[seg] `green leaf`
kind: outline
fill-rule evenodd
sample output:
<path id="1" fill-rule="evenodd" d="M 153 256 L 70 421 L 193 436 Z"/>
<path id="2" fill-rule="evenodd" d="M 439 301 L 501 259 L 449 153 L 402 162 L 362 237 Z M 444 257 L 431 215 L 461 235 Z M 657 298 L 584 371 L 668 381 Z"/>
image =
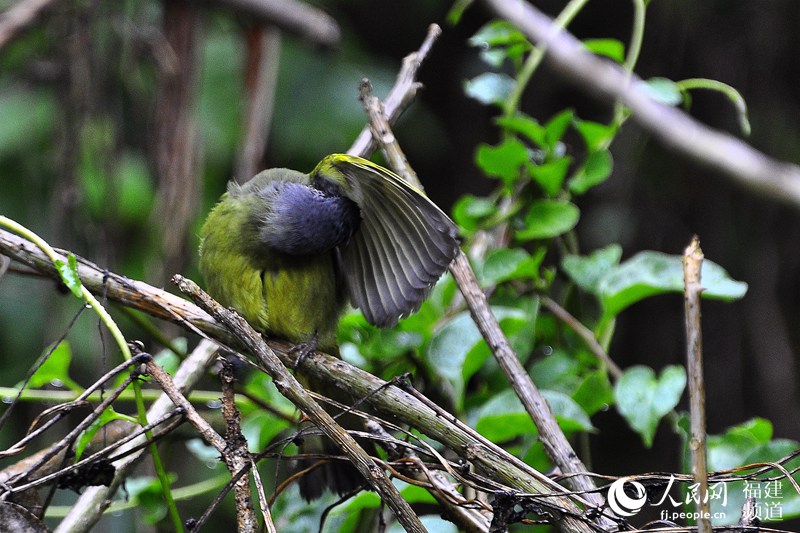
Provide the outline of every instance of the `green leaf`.
<path id="1" fill-rule="evenodd" d="M 479 146 L 476 156 L 476 161 L 486 175 L 499 178 L 507 185 L 513 184 L 519 176 L 521 167 L 526 164 L 529 159 L 529 155 L 527 147 L 516 139 L 509 139 L 496 146 L 491 146 L 484 144 Z"/>
<path id="2" fill-rule="evenodd" d="M 776 462 L 794 452 L 800 447 L 800 442 L 786 439 L 772 439 L 772 425 L 768 420 L 756 418 L 730 428 L 724 434 L 709 436 L 707 440 L 708 458 L 708 466 L 710 470 L 724 470 L 756 463 Z M 760 478 L 744 482 L 727 483 L 727 501 L 724 506 L 720 500 L 711 500 L 712 512 L 720 513 L 719 525 L 730 525 L 736 523 L 746 495 L 757 491 L 761 492 L 757 505 L 763 519 L 767 518 L 766 510 L 771 506 L 778 505 L 782 520 L 792 519 L 800 515 L 800 496 L 794 490 L 786 479 L 766 481 Z M 684 429 L 687 436 L 683 437 L 688 440 L 688 429 Z M 793 476 L 797 481 L 798 473 Z"/>
<path id="3" fill-rule="evenodd" d="M 435 332 L 425 353 L 425 359 L 431 369 L 446 380 L 451 385 L 455 404 L 460 407 L 462 403 L 465 384 L 482 366 L 491 355 L 469 312 L 465 311 L 457 314 Z M 509 324 L 518 321 L 529 323 L 530 319 L 525 312 L 519 309 L 509 307 L 491 306 L 492 311 L 497 318 L 504 332 L 508 330 Z"/>
<path id="4" fill-rule="evenodd" d="M 555 149 L 557 143 L 560 142 L 563 136 L 573 120 L 574 115 L 574 111 L 570 109 L 566 109 L 552 117 L 544 126 L 545 130 L 545 141 L 548 148 L 552 151 Z"/>
<path id="5" fill-rule="evenodd" d="M 488 72 L 490 73 L 484 73 L 464 83 L 464 91 L 467 96 L 487 105 L 496 105 L 503 107 L 515 84 L 514 80 L 506 74 Z"/>
<path id="6" fill-rule="evenodd" d="M 455 392 L 456 400 L 462 396 L 465 378 L 464 373 L 464 365 L 469 353 L 482 339 L 481 335 L 468 312 L 461 312 L 456 315 L 435 333 L 428 347 L 426 354 L 427 361 L 434 371 L 451 383 Z"/>
<path id="7" fill-rule="evenodd" d="M 602 147 L 606 146 L 616 133 L 617 129 L 614 125 L 608 125 L 591 121 L 582 120 L 575 118 L 573 121 L 573 125 L 582 137 L 589 152 L 595 152 Z"/>
<path id="8" fill-rule="evenodd" d="M 180 365 L 181 359 L 171 348 L 164 348 L 154 355 L 154 360 L 164 371 L 173 376 Z M 182 350 L 182 353 L 186 354 L 187 342 L 187 338 L 179 337 L 172 341 L 173 347 L 177 350 Z"/>
<path id="9" fill-rule="evenodd" d="M 481 49 L 480 56 L 483 61 L 489 65 L 496 68 L 500 68 L 509 57 L 509 53 L 508 49 L 500 48 L 488 48 L 486 49 Z"/>
<path id="10" fill-rule="evenodd" d="M 242 433 L 245 436 L 251 450 L 260 450 L 265 448 L 273 439 L 280 432 L 289 427 L 289 423 L 285 420 L 267 412 L 262 410 L 258 410 L 251 413 L 245 417 L 242 423 Z"/>
<path id="11" fill-rule="evenodd" d="M 588 415 L 575 400 L 563 392 L 544 389 L 542 392 L 558 422 L 560 428 L 566 432 L 579 431 L 595 431 L 592 425 Z"/>
<path id="12" fill-rule="evenodd" d="M 586 39 L 582 42 L 589 51 L 597 55 L 607 57 L 621 64 L 625 61 L 625 48 L 622 42 L 616 39 L 606 38 L 600 38 L 598 39 Z"/>
<path id="13" fill-rule="evenodd" d="M 682 257 L 651 251 L 645 251 L 639 253 L 610 271 L 599 281 L 597 291 L 604 309 L 604 320 L 610 319 L 618 315 L 622 310 L 639 301 L 654 295 L 669 292 L 682 293 L 684 289 Z M 704 260 L 701 272 L 701 280 L 703 288 L 703 297 L 728 301 L 742 298 L 748 289 L 746 283 L 733 280 L 723 268 L 709 260 Z"/>
<path id="14" fill-rule="evenodd" d="M 532 178 L 541 186 L 543 190 L 548 196 L 553 197 L 559 193 L 565 177 L 572 161 L 571 157 L 561 157 L 551 161 L 539 165 L 531 164 L 527 165 L 528 170 Z"/>
<path id="15" fill-rule="evenodd" d="M 577 206 L 569 202 L 545 199 L 533 202 L 526 215 L 524 222 L 524 227 L 516 232 L 516 237 L 523 241 L 549 238 L 557 236 L 567 232 L 574 228 L 580 218 L 580 212 Z"/>
<path id="16" fill-rule="evenodd" d="M 454 26 L 458 24 L 467 8 L 472 4 L 474 0 L 456 0 L 451 7 L 446 16 L 446 20 L 449 25 Z"/>
<path id="17" fill-rule="evenodd" d="M 586 256 L 569 255 L 565 256 L 562 262 L 562 267 L 565 273 L 582 289 L 598 296 L 598 284 L 603 277 L 618 265 L 622 256 L 622 247 L 617 244 L 612 244 L 597 250 Z"/>
<path id="18" fill-rule="evenodd" d="M 154 480 L 141 488 L 135 495 L 134 501 L 136 501 L 140 504 L 136 509 L 142 513 L 142 519 L 146 524 L 153 525 L 165 518 L 168 512 L 165 496 L 158 478 Z M 170 483 L 174 481 L 175 475 L 170 473 Z M 126 482 L 126 486 L 133 495 L 129 485 Z"/>
<path id="19" fill-rule="evenodd" d="M 544 251 L 539 252 L 533 257 L 525 250 L 518 248 L 513 249 L 501 248 L 489 253 L 480 270 L 479 280 L 482 286 L 495 285 L 508 280 L 523 278 L 534 279 L 538 277 L 538 269 L 544 257 Z"/>
<path id="20" fill-rule="evenodd" d="M 547 146 L 547 135 L 545 127 L 541 125 L 534 119 L 522 113 L 518 113 L 509 117 L 501 117 L 496 119 L 496 123 L 505 130 L 521 135 L 537 146 L 543 148 Z"/>
<path id="21" fill-rule="evenodd" d="M 678 404 L 686 384 L 686 373 L 682 366 L 667 366 L 662 371 L 661 376 L 657 378 L 653 369 L 643 366 L 635 366 L 626 370 L 617 382 L 614 391 L 614 395 L 618 411 L 626 420 L 632 428 L 640 434 L 646 447 L 651 446 L 659 421 Z"/>
<path id="22" fill-rule="evenodd" d="M 560 349 L 556 348 L 552 353 L 536 361 L 531 367 L 530 373 L 534 382 L 539 388 L 544 389 L 557 390 L 568 394 L 575 390 L 580 380 L 580 374 L 582 370 L 580 363 L 572 354 L 567 353 Z"/>
<path id="23" fill-rule="evenodd" d="M 29 388 L 40 388 L 47 385 L 55 384 L 59 386 L 64 385 L 77 392 L 82 392 L 83 389 L 72 380 L 69 375 L 69 366 L 71 362 L 72 353 L 69 341 L 64 340 L 51 350 L 52 345 L 44 350 L 45 354 L 49 352 L 49 356 L 46 360 L 36 371 L 32 376 L 28 383 Z M 21 383 L 16 386 L 20 387 Z"/>
<path id="24" fill-rule="evenodd" d="M 118 413 L 113 408 L 113 406 L 108 406 L 101 414 L 89 427 L 80 434 L 75 446 L 75 460 L 79 461 L 86 447 L 101 428 L 110 422 L 116 420 L 123 420 L 135 424 L 139 423 L 130 416 Z"/>
<path id="25" fill-rule="evenodd" d="M 583 410 L 590 416 L 599 411 L 605 409 L 614 402 L 614 398 L 613 387 L 609 381 L 607 371 L 603 370 L 599 370 L 588 374 L 571 396 Z"/>
<path id="26" fill-rule="evenodd" d="M 62 282 L 68 287 L 73 294 L 79 298 L 83 299 L 82 287 L 79 275 L 76 256 L 70 252 L 66 263 L 60 259 L 56 259 L 54 263 L 57 269 Z"/>
<path id="27" fill-rule="evenodd" d="M 481 198 L 473 195 L 464 195 L 456 201 L 452 211 L 454 221 L 463 229 L 468 233 L 472 233 L 479 228 L 482 221 L 497 212 L 497 207 L 495 203 L 485 198 Z"/>
<path id="28" fill-rule="evenodd" d="M 534 434 L 538 431 L 512 389 L 508 389 L 496 395 L 482 406 L 477 412 L 475 429 L 483 436 L 496 443 L 502 443 L 521 435 Z"/>
<path id="29" fill-rule="evenodd" d="M 576 195 L 583 194 L 593 187 L 605 181 L 611 174 L 613 166 L 613 161 L 610 153 L 606 148 L 595 152 L 591 152 L 584 163 L 570 180 L 569 185 L 569 191 Z"/>
<path id="30" fill-rule="evenodd" d="M 502 46 L 507 46 L 527 42 L 525 37 L 515 26 L 508 22 L 503 20 L 495 20 L 487 23 L 478 30 L 468 41 L 469 45 L 476 47 L 483 48 Z"/>
<path id="31" fill-rule="evenodd" d="M 474 35 L 468 41 L 470 45 L 481 49 L 481 58 L 490 65 L 500 67 L 506 59 L 516 61 L 532 47 L 523 34 L 507 21 L 492 21 L 485 25 Z"/>
<path id="32" fill-rule="evenodd" d="M 707 438 L 708 460 L 709 468 L 713 470 L 722 470 L 734 468 L 747 464 L 746 459 L 757 449 L 770 442 L 773 434 L 773 426 L 768 420 L 761 418 L 755 418 L 741 424 L 728 428 L 723 435 L 712 435 Z"/>
<path id="33" fill-rule="evenodd" d="M 480 433 L 494 442 L 501 443 L 523 435 L 533 434 L 537 431 L 528 414 L 513 390 L 507 389 L 486 402 L 477 413 L 476 430 Z M 542 394 L 547 401 L 561 428 L 566 432 L 579 431 L 590 431 L 594 429 L 588 416 L 574 400 L 564 393 L 551 390 L 543 390 Z"/>
<path id="34" fill-rule="evenodd" d="M 652 99 L 660 103 L 671 106 L 675 106 L 681 104 L 684 98 L 679 86 L 673 81 L 666 78 L 659 77 L 655 77 L 648 80 L 641 82 L 639 86 L 642 91 Z"/>

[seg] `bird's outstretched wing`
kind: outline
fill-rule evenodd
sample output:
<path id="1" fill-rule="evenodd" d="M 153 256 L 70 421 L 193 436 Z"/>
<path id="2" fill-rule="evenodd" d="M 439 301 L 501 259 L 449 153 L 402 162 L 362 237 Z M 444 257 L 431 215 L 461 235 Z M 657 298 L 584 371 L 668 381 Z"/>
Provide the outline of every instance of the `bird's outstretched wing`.
<path id="1" fill-rule="evenodd" d="M 311 175 L 312 180 L 318 179 L 325 180 L 342 188 L 344 194 L 360 207 L 362 220 L 359 228 L 347 243 L 338 248 L 339 265 L 347 283 L 351 302 L 362 311 L 369 322 L 381 327 L 391 326 L 418 309 L 433 285 L 447 268 L 459 250 L 456 227 L 452 220 L 419 190 L 405 182 L 397 175 L 365 159 L 341 154 L 334 154 L 323 159 Z"/>

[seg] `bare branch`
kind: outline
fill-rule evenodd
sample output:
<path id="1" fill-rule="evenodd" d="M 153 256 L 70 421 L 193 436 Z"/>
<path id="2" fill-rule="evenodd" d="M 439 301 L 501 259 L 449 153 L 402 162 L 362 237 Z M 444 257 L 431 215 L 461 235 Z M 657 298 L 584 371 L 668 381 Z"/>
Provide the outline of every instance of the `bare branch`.
<path id="1" fill-rule="evenodd" d="M 405 181 L 422 190 L 422 185 L 402 150 L 393 133 L 385 112 L 384 106 L 378 97 L 373 94 L 371 82 L 366 78 L 361 81 L 359 88 L 359 98 L 369 119 L 368 123 L 372 136 L 388 161 L 391 168 L 401 176 Z"/>
<path id="2" fill-rule="evenodd" d="M 241 431 L 240 414 L 235 404 L 234 383 L 235 379 L 230 361 L 224 360 L 220 376 L 222 384 L 222 413 L 226 422 L 225 447 L 223 451 L 223 458 L 231 474 L 236 474 L 239 470 L 248 469 L 254 465 L 250 457 L 246 440 Z M 259 529 L 252 503 L 249 477 L 243 476 L 236 482 L 234 489 L 237 517 L 237 533 L 256 533 Z M 254 468 L 253 473 L 258 469 Z"/>
<path id="3" fill-rule="evenodd" d="M 0 15 L 0 50 L 4 47 L 23 31 L 34 23 L 44 10 L 58 1 L 56 0 L 20 0 Z"/>
<path id="4" fill-rule="evenodd" d="M 690 411 L 690 424 L 691 436 L 689 442 L 689 450 L 692 471 L 695 481 L 699 485 L 698 492 L 701 496 L 697 504 L 700 515 L 698 522 L 698 533 L 707 533 L 711 532 L 710 513 L 710 503 L 705 496 L 708 492 L 708 482 L 706 448 L 706 431 L 705 394 L 703 372 L 700 302 L 703 289 L 701 283 L 701 270 L 704 257 L 697 235 L 683 253 L 683 266 L 685 289 L 685 317 L 687 345 L 686 349 Z"/>
<path id="5" fill-rule="evenodd" d="M 619 379 L 622 374 L 622 370 L 606 352 L 597 340 L 594 333 L 554 300 L 546 296 L 542 295 L 540 298 L 541 304 L 545 307 L 557 318 L 573 330 L 584 342 L 584 343 L 594 356 L 605 365 L 610 375 L 615 379 Z"/>
<path id="6" fill-rule="evenodd" d="M 341 38 L 341 32 L 335 20 L 321 9 L 312 6 L 308 3 L 296 0 L 218 0 L 214 2 L 210 0 L 205 0 L 207 3 L 215 3 L 226 6 L 249 16 L 257 22 L 269 26 L 273 26 L 325 47 L 332 47 L 337 45 Z"/>
<path id="7" fill-rule="evenodd" d="M 404 58 L 402 66 L 395 83 L 384 101 L 384 112 L 389 124 L 393 124 L 412 101 L 421 85 L 416 79 L 418 71 L 430 51 L 431 47 L 441 33 L 441 28 L 435 24 L 431 24 L 425 39 L 419 49 Z M 348 151 L 349 154 L 367 157 L 377 148 L 370 126 L 366 125 L 362 130 L 356 140 Z"/>
<path id="8" fill-rule="evenodd" d="M 247 31 L 247 58 L 245 86 L 246 96 L 246 104 L 244 120 L 244 133 L 241 150 L 238 157 L 235 180 L 243 184 L 259 171 L 267 144 L 273 114 L 281 48 L 281 34 L 276 28 L 266 27 L 255 27 Z"/>

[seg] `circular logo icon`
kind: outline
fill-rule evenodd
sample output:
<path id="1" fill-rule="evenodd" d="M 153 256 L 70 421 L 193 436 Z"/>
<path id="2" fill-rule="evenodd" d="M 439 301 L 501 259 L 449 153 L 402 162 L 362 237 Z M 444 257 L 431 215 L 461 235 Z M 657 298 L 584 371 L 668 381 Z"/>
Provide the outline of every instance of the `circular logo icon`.
<path id="1" fill-rule="evenodd" d="M 610 487 L 608 491 L 608 505 L 619 517 L 629 517 L 635 515 L 643 507 L 646 502 L 646 491 L 644 486 L 640 483 L 631 479 L 630 477 L 624 477 L 615 481 Z M 624 489 L 626 484 L 632 487 L 635 494 L 634 497 L 629 496 Z"/>

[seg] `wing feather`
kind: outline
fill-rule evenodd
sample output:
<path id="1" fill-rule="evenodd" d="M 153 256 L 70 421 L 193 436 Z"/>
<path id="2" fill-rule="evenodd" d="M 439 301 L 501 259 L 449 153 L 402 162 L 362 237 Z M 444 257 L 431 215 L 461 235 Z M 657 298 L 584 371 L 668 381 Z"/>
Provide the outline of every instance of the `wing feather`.
<path id="1" fill-rule="evenodd" d="M 359 229 L 348 242 L 339 248 L 339 266 L 347 282 L 349 295 L 353 305 L 361 309 L 368 321 L 382 327 L 390 326 L 418 309 L 433 285 L 447 268 L 458 252 L 457 228 L 449 218 L 420 191 L 389 171 L 364 159 L 341 155 L 332 155 L 323 160 L 315 171 L 316 176 L 333 182 L 339 175 L 344 176 L 344 183 L 338 182 L 347 197 L 356 202 L 361 210 L 361 221 Z M 331 172 L 335 177 L 327 177 L 326 172 Z"/>

